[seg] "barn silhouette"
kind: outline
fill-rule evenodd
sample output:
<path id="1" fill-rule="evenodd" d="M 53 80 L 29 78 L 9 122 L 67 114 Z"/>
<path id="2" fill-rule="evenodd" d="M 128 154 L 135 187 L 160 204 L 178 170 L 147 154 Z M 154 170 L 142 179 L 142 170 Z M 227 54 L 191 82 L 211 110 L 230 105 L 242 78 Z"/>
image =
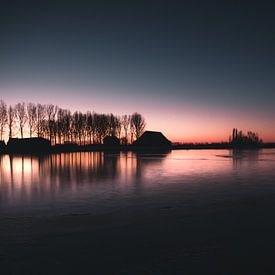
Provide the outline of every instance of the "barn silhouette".
<path id="1" fill-rule="evenodd" d="M 6 145 L 4 141 L 0 141 L 0 154 L 3 153 L 5 153 L 7 149 Z"/>
<path id="2" fill-rule="evenodd" d="M 35 138 L 25 138 L 21 139 L 17 138 L 10 138 L 7 144 L 7 148 L 8 152 L 13 153 L 40 153 L 50 151 L 51 147 L 50 141 L 46 139 L 39 137 Z"/>
<path id="3" fill-rule="evenodd" d="M 171 145 L 171 141 L 168 140 L 161 132 L 153 131 L 145 131 L 140 138 L 139 138 L 132 144 L 135 146 L 154 147 L 170 147 Z"/>
<path id="4" fill-rule="evenodd" d="M 103 140 L 103 144 L 109 146 L 119 146 L 120 144 L 120 140 L 115 136 L 106 136 Z"/>

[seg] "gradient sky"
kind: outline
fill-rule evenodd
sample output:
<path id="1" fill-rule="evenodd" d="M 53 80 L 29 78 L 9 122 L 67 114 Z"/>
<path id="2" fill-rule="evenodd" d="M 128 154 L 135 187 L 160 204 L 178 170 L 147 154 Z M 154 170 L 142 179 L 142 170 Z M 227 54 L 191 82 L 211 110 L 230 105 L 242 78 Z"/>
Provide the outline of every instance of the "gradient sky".
<path id="1" fill-rule="evenodd" d="M 259 132 L 265 141 L 275 141 L 275 4 L 262 1 L 122 1 L 26 1 L 8 1 L 1 1 L 0 15 L 0 98 L 11 104 L 21 101 L 30 102 L 52 103 L 74 110 L 103 112 L 121 114 L 137 111 L 145 116 L 147 123 L 147 129 L 161 131 L 173 141 L 226 141 L 233 127 Z"/>

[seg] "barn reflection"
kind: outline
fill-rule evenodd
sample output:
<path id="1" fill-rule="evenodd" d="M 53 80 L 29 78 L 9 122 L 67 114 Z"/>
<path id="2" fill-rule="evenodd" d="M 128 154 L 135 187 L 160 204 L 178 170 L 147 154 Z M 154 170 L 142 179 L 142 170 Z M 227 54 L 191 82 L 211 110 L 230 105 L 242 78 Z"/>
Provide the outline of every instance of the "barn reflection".
<path id="1" fill-rule="evenodd" d="M 140 178 L 147 173 L 151 165 L 158 164 L 164 160 L 167 154 L 143 154 L 132 152 L 105 153 L 103 152 L 80 152 L 78 153 L 65 153 L 36 156 L 19 156 L 5 155 L 0 158 L 0 197 L 1 201 L 30 200 L 37 198 L 61 195 L 63 191 L 75 192 L 84 188 L 89 191 L 93 188 L 105 182 L 118 185 L 129 184 Z"/>

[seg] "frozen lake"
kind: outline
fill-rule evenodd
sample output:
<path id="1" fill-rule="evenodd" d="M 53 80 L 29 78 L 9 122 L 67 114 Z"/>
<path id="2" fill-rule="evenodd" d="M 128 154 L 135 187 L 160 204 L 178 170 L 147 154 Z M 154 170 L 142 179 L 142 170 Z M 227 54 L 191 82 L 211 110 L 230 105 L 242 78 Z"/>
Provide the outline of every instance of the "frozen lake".
<path id="1" fill-rule="evenodd" d="M 74 274 L 86 271 L 96 274 L 201 274 L 205 271 L 217 274 L 274 274 L 273 259 L 275 255 L 275 149 L 244 151 L 216 150 L 177 150 L 161 154 L 139 154 L 131 152 L 109 153 L 95 152 L 56 154 L 38 157 L 5 155 L 0 158 L 0 265 L 11 274 L 31 273 L 36 274 L 41 265 L 46 266 L 41 272 L 46 274 L 55 270 L 57 274 Z"/>

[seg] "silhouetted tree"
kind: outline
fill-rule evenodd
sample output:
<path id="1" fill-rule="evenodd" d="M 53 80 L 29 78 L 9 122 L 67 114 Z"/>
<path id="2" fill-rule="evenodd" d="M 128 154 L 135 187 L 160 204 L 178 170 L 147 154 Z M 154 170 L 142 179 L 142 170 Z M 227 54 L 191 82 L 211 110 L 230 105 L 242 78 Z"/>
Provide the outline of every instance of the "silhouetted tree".
<path id="1" fill-rule="evenodd" d="M 133 137 L 138 138 L 143 132 L 145 125 L 145 120 L 140 114 L 136 113 L 132 115 L 126 115 L 121 117 L 113 114 L 100 114 L 88 111 L 84 113 L 77 111 L 71 114 L 70 110 L 63 109 L 51 104 L 46 105 L 30 103 L 18 103 L 14 106 L 7 107 L 3 101 L 0 101 L 0 138 L 3 138 L 5 126 L 8 125 L 9 137 L 13 137 L 14 135 L 18 135 L 17 129 L 19 129 L 19 135 L 23 138 L 26 131 L 24 131 L 27 123 L 30 138 L 35 134 L 39 137 L 43 137 L 49 139 L 52 144 L 74 142 L 82 145 L 89 144 L 102 143 L 105 136 L 115 136 L 121 139 L 123 134 L 124 144 L 128 144 L 129 132 L 131 137 L 131 142 L 133 141 Z"/>
<path id="2" fill-rule="evenodd" d="M 144 130 L 146 125 L 145 119 L 142 116 L 142 115 L 136 112 L 132 114 L 131 119 L 131 125 L 133 130 L 133 134 L 134 134 L 136 139 L 138 139 L 140 137 Z"/>
<path id="3" fill-rule="evenodd" d="M 90 144 L 92 144 L 94 136 L 94 120 L 93 115 L 92 113 L 88 111 L 86 114 L 86 120 L 87 118 L 86 124 L 86 128 L 87 134 L 89 141 Z"/>
<path id="4" fill-rule="evenodd" d="M 13 106 L 12 108 L 11 104 L 8 109 L 8 122 L 9 134 L 9 138 L 12 138 L 13 136 L 13 128 L 15 120 L 15 110 Z"/>
<path id="5" fill-rule="evenodd" d="M 121 116 L 117 116 L 117 135 L 120 141 L 121 138 L 122 126 L 122 117 Z"/>
<path id="6" fill-rule="evenodd" d="M 43 136 L 43 132 L 44 128 L 45 128 L 43 124 L 44 124 L 43 122 L 45 118 L 45 105 L 38 104 L 37 107 L 37 117 L 36 115 L 37 121 L 36 120 L 37 130 L 37 136 L 39 137 Z"/>
<path id="7" fill-rule="evenodd" d="M 55 123 L 55 117 L 58 110 L 58 106 L 54 106 L 53 104 L 49 104 L 45 106 L 45 110 L 47 118 L 48 126 L 48 133 L 51 144 L 52 143 L 53 131 L 54 131 Z"/>
<path id="8" fill-rule="evenodd" d="M 107 135 L 116 136 L 118 131 L 120 121 L 119 121 L 118 117 L 114 116 L 112 113 L 109 115 L 107 115 L 108 124 Z"/>
<path id="9" fill-rule="evenodd" d="M 130 115 L 126 115 L 126 114 L 122 116 L 121 123 L 124 133 L 124 142 L 122 143 L 127 144 L 128 144 L 128 134 L 129 128 L 131 121 L 131 117 Z"/>
<path id="10" fill-rule="evenodd" d="M 63 113 L 63 130 L 64 140 L 67 141 L 71 141 L 72 143 L 72 119 L 71 112 L 68 110 L 64 110 Z"/>
<path id="11" fill-rule="evenodd" d="M 80 112 L 76 111 L 73 115 L 72 126 L 73 130 L 73 134 L 75 142 L 81 144 L 81 131 L 83 126 L 82 115 Z"/>
<path id="12" fill-rule="evenodd" d="M 37 115 L 37 109 L 36 105 L 32 103 L 28 103 L 27 106 L 27 117 L 29 128 L 29 134 L 31 138 L 34 132 L 36 127 Z"/>
<path id="13" fill-rule="evenodd" d="M 73 131 L 72 127 L 73 127 L 71 122 L 72 120 L 70 111 L 65 109 L 59 108 L 58 107 L 57 115 L 57 119 L 54 130 L 54 134 L 55 144 L 58 136 L 58 140 L 60 144 L 61 143 L 63 138 L 63 142 L 71 141 L 72 143 L 73 139 Z"/>
<path id="14" fill-rule="evenodd" d="M 3 140 L 3 137 L 4 131 L 8 121 L 7 107 L 6 103 L 2 100 L 0 100 L 0 140 Z"/>
<path id="15" fill-rule="evenodd" d="M 96 143 L 100 143 L 101 144 L 103 140 L 103 138 L 107 135 L 108 131 L 109 124 L 107 115 L 103 114 L 94 114 L 95 129 L 96 135 Z"/>
<path id="16" fill-rule="evenodd" d="M 43 119 L 40 124 L 40 132 L 41 130 L 40 135 L 40 137 L 47 138 L 48 138 L 48 121 L 45 119 Z"/>
<path id="17" fill-rule="evenodd" d="M 247 147 L 247 146 L 251 147 L 255 147 L 260 146 L 258 145 L 262 143 L 262 140 L 260 139 L 258 134 L 251 131 L 247 132 L 247 135 L 244 135 L 242 131 L 238 131 L 238 130 L 234 128 L 232 133 L 232 137 L 230 137 L 230 143 L 235 147 Z"/>
<path id="18" fill-rule="evenodd" d="M 26 110 L 25 105 L 25 103 L 19 103 L 15 105 L 15 111 L 19 126 L 20 134 L 21 134 L 21 138 L 23 138 L 24 132 L 24 127 L 27 120 Z"/>

